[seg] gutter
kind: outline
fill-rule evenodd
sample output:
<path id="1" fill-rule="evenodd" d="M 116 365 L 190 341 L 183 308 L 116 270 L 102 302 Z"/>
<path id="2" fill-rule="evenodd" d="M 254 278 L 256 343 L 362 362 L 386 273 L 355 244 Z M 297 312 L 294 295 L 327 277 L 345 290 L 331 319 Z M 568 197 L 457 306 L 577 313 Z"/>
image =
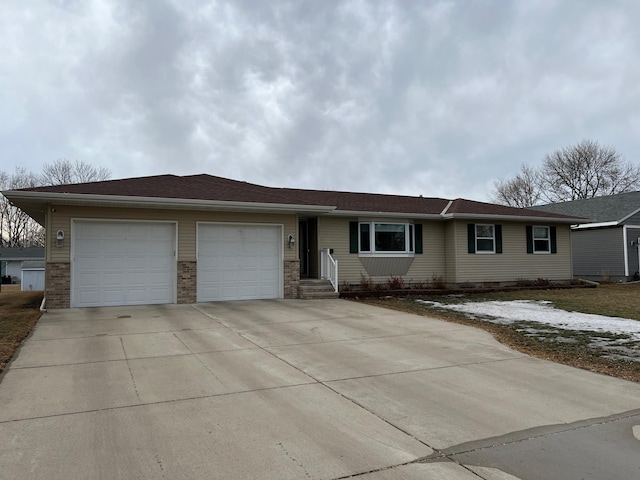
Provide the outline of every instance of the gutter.
<path id="1" fill-rule="evenodd" d="M 614 221 L 609 221 L 611 222 L 589 223 L 583 223 L 579 224 L 572 228 L 575 230 L 584 229 L 586 229 L 604 227 L 618 226 L 620 222 Z"/>
<path id="2" fill-rule="evenodd" d="M 336 209 L 336 206 L 322 206 L 316 205 L 229 201 L 194 199 L 181 199 L 158 197 L 138 197 L 114 195 L 103 195 L 68 193 L 33 192 L 15 191 L 10 190 L 2 192 L 12 203 L 16 202 L 25 201 L 73 205 L 106 205 L 104 204 L 173 208 L 185 209 L 192 208 L 204 209 L 214 207 L 221 210 L 229 210 L 258 211 L 328 213 Z"/>
<path id="3" fill-rule="evenodd" d="M 458 213 L 448 214 L 441 215 L 441 218 L 445 220 L 449 219 L 478 220 L 502 220 L 538 222 L 555 223 L 566 223 L 574 225 L 585 219 L 583 218 L 553 217 L 544 216 L 546 217 L 537 216 L 515 215 L 476 214 Z"/>
<path id="4" fill-rule="evenodd" d="M 363 211 L 341 210 L 335 209 L 325 213 L 335 216 L 347 216 L 352 217 L 356 216 L 361 217 L 371 217 L 400 218 L 437 219 L 435 220 L 441 219 L 441 214 L 425 214 L 405 212 L 395 212 L 373 211 Z"/>

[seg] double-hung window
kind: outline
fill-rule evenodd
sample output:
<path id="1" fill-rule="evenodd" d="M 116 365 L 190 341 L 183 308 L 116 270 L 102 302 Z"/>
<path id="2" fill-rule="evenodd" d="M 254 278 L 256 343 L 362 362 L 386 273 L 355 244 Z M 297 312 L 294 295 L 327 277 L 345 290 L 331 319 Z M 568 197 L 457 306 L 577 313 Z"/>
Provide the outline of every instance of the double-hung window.
<path id="1" fill-rule="evenodd" d="M 475 227 L 476 253 L 496 253 L 495 244 L 495 226 L 490 224 L 476 224 Z"/>
<path id="2" fill-rule="evenodd" d="M 502 225 L 498 224 L 473 224 L 467 224 L 468 230 L 468 253 L 491 254 L 502 254 Z"/>
<path id="3" fill-rule="evenodd" d="M 557 237 L 557 230 L 555 226 L 544 226 L 526 225 L 526 241 L 527 253 L 534 254 L 554 254 L 558 252 Z"/>
<path id="4" fill-rule="evenodd" d="M 534 253 L 551 253 L 550 242 L 550 228 L 546 226 L 533 226 L 532 232 L 533 236 L 533 249 Z"/>
<path id="5" fill-rule="evenodd" d="M 359 253 L 402 254 L 411 254 L 415 252 L 414 224 L 406 223 L 359 222 Z"/>

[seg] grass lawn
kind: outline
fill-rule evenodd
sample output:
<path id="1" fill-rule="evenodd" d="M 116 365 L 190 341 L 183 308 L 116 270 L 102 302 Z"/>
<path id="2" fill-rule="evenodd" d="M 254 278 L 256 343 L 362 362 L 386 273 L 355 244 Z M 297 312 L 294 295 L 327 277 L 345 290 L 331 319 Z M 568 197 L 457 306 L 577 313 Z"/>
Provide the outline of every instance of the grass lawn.
<path id="1" fill-rule="evenodd" d="M 359 300 L 366 303 L 473 326 L 489 331 L 498 340 L 514 349 L 533 356 L 633 381 L 640 382 L 640 344 L 631 342 L 631 349 L 637 351 L 636 360 L 610 358 L 609 351 L 597 347 L 597 339 L 606 335 L 601 333 L 558 329 L 561 333 L 530 335 L 531 323 L 500 324 L 470 317 L 461 312 L 427 307 L 416 302 L 417 298 L 445 303 L 524 300 L 542 300 L 552 302 L 555 307 L 563 310 L 640 320 L 640 284 L 620 284 L 616 285 L 601 285 L 597 288 L 560 289 L 556 290 L 524 290 L 492 293 L 470 294 L 461 297 L 435 296 L 370 298 Z M 570 341 L 558 341 L 559 336 Z"/>
<path id="2" fill-rule="evenodd" d="M 19 290 L 20 285 L 3 285 L 0 294 L 0 372 L 2 372 L 6 365 L 11 359 L 14 353 L 30 332 L 42 314 L 39 309 L 43 296 L 43 292 L 23 292 Z"/>

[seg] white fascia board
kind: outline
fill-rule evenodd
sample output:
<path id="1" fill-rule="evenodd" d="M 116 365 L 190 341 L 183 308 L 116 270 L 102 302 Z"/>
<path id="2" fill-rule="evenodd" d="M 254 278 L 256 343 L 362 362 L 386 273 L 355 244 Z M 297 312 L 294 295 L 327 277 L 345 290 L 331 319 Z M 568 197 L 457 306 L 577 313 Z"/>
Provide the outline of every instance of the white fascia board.
<path id="1" fill-rule="evenodd" d="M 400 218 L 432 219 L 440 220 L 441 218 L 440 214 L 421 214 L 417 213 L 395 212 L 373 211 L 358 211 L 338 210 L 336 209 L 326 213 L 333 216 L 363 217 L 377 217 Z"/>
<path id="2" fill-rule="evenodd" d="M 247 202 L 168 198 L 81 194 L 41 192 L 25 192 L 7 191 L 5 195 L 11 201 L 39 201 L 44 203 L 59 204 L 101 206 L 132 206 L 179 209 L 187 209 L 191 208 L 200 209 L 214 208 L 222 210 L 243 211 L 307 212 L 314 213 L 327 213 L 335 210 L 335 206 L 304 205 L 251 202 Z"/>
<path id="3" fill-rule="evenodd" d="M 620 222 L 614 221 L 610 221 L 612 222 L 589 223 L 584 223 L 578 224 L 571 228 L 575 229 L 573 230 L 587 229 L 596 228 L 609 227 L 618 226 Z"/>
<path id="4" fill-rule="evenodd" d="M 560 218 L 548 217 L 512 215 L 502 215 L 480 214 L 470 214 L 458 213 L 456 214 L 446 214 L 441 216 L 442 219 L 479 220 L 494 220 L 507 221 L 521 221 L 543 223 L 556 223 L 577 224 L 579 219 L 575 218 Z"/>
<path id="5" fill-rule="evenodd" d="M 618 223 L 622 223 L 631 217 L 635 215 L 640 212 L 640 208 L 639 208 L 624 217 L 618 221 Z"/>

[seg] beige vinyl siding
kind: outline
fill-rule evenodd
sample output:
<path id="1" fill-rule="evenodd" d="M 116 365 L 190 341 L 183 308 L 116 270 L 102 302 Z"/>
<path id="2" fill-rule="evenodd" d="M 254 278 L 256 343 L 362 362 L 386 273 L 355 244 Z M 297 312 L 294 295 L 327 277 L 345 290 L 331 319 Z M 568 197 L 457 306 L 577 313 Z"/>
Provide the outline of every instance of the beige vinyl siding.
<path id="1" fill-rule="evenodd" d="M 407 282 L 426 282 L 431 281 L 433 277 L 444 276 L 445 267 L 444 246 L 444 223 L 431 221 L 420 222 L 404 219 L 380 219 L 337 217 L 318 217 L 318 251 L 311 253 L 319 257 L 319 250 L 325 248 L 333 248 L 333 256 L 339 263 L 339 283 L 359 284 L 361 280 L 361 275 L 369 276 L 358 255 L 349 253 L 349 221 L 377 221 L 423 223 L 423 254 L 416 254 L 406 274 L 401 276 Z M 373 282 L 385 282 L 389 279 L 389 275 L 372 277 Z M 384 260 L 393 262 L 392 258 Z"/>
<path id="2" fill-rule="evenodd" d="M 457 237 L 456 223 L 452 221 L 447 221 L 444 226 L 445 258 L 445 281 L 448 283 L 456 283 L 457 261 L 457 242 L 456 235 Z"/>
<path id="3" fill-rule="evenodd" d="M 71 226 L 72 219 L 113 220 L 168 221 L 177 223 L 178 241 L 178 261 L 196 261 L 196 222 L 260 223 L 284 225 L 284 239 L 290 234 L 297 238 L 297 218 L 295 214 L 244 213 L 234 212 L 217 212 L 192 210 L 165 210 L 130 208 L 104 208 L 55 205 L 56 213 L 50 213 L 50 228 L 48 237 L 50 254 L 48 260 L 54 262 L 68 262 L 70 258 Z M 297 248 L 289 248 L 284 240 L 284 259 L 289 260 L 297 259 Z M 55 247 L 55 234 L 56 230 L 63 230 L 65 234 L 64 247 Z"/>
<path id="4" fill-rule="evenodd" d="M 457 265 L 455 282 L 509 282 L 521 279 L 533 279 L 542 278 L 550 280 L 566 280 L 572 278 L 571 257 L 570 230 L 569 225 L 556 225 L 557 245 L 558 254 L 528 254 L 526 248 L 526 223 L 502 223 L 503 254 L 468 254 L 467 228 L 468 221 L 455 221 L 455 228 Z"/>
<path id="5" fill-rule="evenodd" d="M 319 251 L 324 248 L 333 248 L 333 256 L 339 263 L 338 273 L 339 277 L 339 284 L 348 283 L 356 284 L 360 282 L 360 274 L 365 274 L 364 267 L 360 264 L 357 254 L 349 254 L 349 221 L 358 220 L 354 218 L 336 217 L 318 217 L 318 224 L 317 228 L 318 232 L 318 247 L 316 251 L 312 251 L 309 253 L 319 261 Z"/>

